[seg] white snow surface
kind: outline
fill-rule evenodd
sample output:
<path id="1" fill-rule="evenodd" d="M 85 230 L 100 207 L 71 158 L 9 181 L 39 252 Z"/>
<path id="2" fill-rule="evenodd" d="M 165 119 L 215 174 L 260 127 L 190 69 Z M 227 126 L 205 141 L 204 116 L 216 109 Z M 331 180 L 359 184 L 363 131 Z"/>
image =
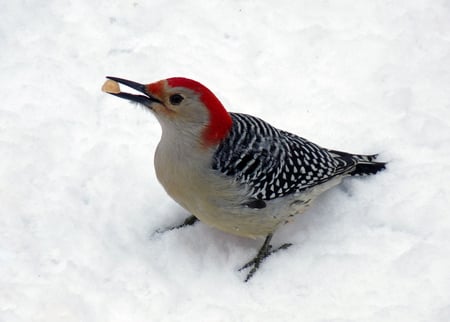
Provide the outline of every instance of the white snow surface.
<path id="1" fill-rule="evenodd" d="M 373 1 L 187 1 L 104 1 L 48 1 L 27 0 L 0 2 L 0 321 L 384 321 L 450 321 L 450 4 L 449 0 Z M 380 158 L 390 162 L 386 171 L 371 177 L 348 179 L 340 186 L 322 195 L 308 212 L 277 231 L 273 244 L 291 242 L 295 245 L 268 258 L 251 281 L 243 284 L 245 273 L 236 270 L 254 256 L 262 241 L 242 238 L 222 233 L 201 223 L 188 228 L 155 236 L 154 230 L 176 224 L 189 215 L 167 196 L 154 175 L 153 154 L 161 132 L 156 119 L 143 109 L 99 91 L 106 74 L 146 83 L 173 76 L 189 77 L 204 83 L 233 111 L 253 114 L 326 147 L 357 153 L 380 153 Z"/>

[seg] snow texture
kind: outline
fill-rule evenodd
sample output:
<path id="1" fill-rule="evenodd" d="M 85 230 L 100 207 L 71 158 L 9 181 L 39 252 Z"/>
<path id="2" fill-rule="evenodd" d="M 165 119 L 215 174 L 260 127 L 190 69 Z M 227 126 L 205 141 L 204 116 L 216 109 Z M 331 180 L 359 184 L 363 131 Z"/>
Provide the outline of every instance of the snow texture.
<path id="1" fill-rule="evenodd" d="M 141 1 L 43 1 L 0 1 L 0 77 L 1 83 L 0 132 L 0 322 L 31 321 L 347 321 L 450 321 L 450 4 L 448 0 L 304 1 Z M 160 126 L 151 114 L 99 90 L 107 74 L 148 83 L 172 76 L 190 77 L 204 83 L 233 111 L 252 114 L 325 147 L 357 153 L 381 153 L 380 159 L 390 161 L 387 171 L 371 177 L 351 179 L 320 197 L 308 212 L 277 231 L 273 243 L 294 242 L 294 246 L 269 258 L 249 283 L 242 283 L 245 275 L 236 269 L 252 257 L 262 242 L 229 235 L 201 224 L 160 235 L 152 234 L 157 229 L 182 221 L 187 213 L 170 200 L 156 180 L 153 168 L 153 154 L 160 135 Z"/>

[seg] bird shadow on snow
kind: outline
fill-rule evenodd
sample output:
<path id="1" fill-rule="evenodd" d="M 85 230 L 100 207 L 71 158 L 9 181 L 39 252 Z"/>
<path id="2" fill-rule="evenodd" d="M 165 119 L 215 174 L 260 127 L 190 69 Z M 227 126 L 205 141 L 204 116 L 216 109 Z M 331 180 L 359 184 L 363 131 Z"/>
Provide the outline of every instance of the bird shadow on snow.
<path id="1" fill-rule="evenodd" d="M 197 222 L 193 225 L 177 229 L 165 231 L 161 233 L 157 232 L 159 228 L 164 228 L 173 226 L 183 222 L 190 214 L 179 209 L 175 209 L 173 213 L 164 220 L 160 220 L 152 229 L 148 235 L 156 256 L 161 257 L 157 262 L 170 268 L 166 272 L 169 279 L 177 280 L 183 274 L 198 282 L 202 280 L 206 281 L 213 277 L 227 283 L 242 283 L 247 275 L 247 269 L 239 272 L 239 268 L 254 257 L 265 239 L 251 239 L 232 235 L 211 227 L 201 222 Z M 183 265 L 183 269 L 174 267 Z"/>
<path id="2" fill-rule="evenodd" d="M 157 248 L 164 253 L 162 263 L 171 266 L 176 260 L 176 266 L 184 266 L 184 272 L 200 280 L 204 274 L 222 274 L 222 278 L 232 278 L 233 274 L 237 281 L 244 280 L 246 273 L 237 271 L 241 266 L 256 255 L 263 242 L 262 238 L 252 239 L 236 236 L 219 231 L 200 222 L 185 227 L 162 232 L 157 230 L 177 225 L 183 222 L 190 214 L 179 208 L 170 206 L 165 209 L 171 214 L 157 221 L 148 233 L 149 241 Z M 295 256 L 302 252 L 302 245 L 307 245 L 308 241 L 313 242 L 318 239 L 328 238 L 326 232 L 333 228 L 341 218 L 342 213 L 336 213 L 336 202 L 344 202 L 353 196 L 352 185 L 345 180 L 342 184 L 324 193 L 316 199 L 315 203 L 304 214 L 296 216 L 290 223 L 280 226 L 274 235 L 272 243 L 275 248 L 284 243 L 293 243 L 292 247 L 277 253 L 267 259 L 256 276 L 268 273 L 264 268 L 274 261 L 281 260 L 285 256 Z M 178 275 L 176 270 L 171 273 Z"/>

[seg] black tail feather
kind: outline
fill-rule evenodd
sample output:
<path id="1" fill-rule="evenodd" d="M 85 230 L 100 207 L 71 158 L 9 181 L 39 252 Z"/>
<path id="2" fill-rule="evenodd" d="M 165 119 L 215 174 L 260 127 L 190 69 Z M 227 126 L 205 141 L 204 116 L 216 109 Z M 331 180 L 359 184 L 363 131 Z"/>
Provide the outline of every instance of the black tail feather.
<path id="1" fill-rule="evenodd" d="M 352 172 L 348 173 L 353 176 L 364 175 L 369 175 L 376 174 L 376 173 L 385 169 L 386 163 L 384 162 L 362 162 L 356 164 L 355 168 Z"/>
<path id="2" fill-rule="evenodd" d="M 368 175 L 375 174 L 381 170 L 385 169 L 386 162 L 377 162 L 375 161 L 379 154 L 367 155 L 352 154 L 345 152 L 333 150 L 328 151 L 336 155 L 336 159 L 342 163 L 344 168 L 346 167 L 350 167 L 351 171 L 347 172 L 348 174 L 353 176 L 364 175 Z"/>

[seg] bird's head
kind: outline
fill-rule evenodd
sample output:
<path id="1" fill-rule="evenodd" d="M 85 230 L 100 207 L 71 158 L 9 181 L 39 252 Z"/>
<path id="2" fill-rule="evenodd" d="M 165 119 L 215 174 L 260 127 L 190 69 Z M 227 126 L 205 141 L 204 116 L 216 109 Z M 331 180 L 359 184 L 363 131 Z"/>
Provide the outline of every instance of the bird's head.
<path id="1" fill-rule="evenodd" d="M 173 131 L 177 131 L 181 133 L 199 136 L 200 143 L 206 147 L 218 144 L 228 133 L 232 124 L 232 120 L 229 114 L 216 96 L 206 87 L 200 83 L 190 79 L 178 77 L 170 78 L 147 84 L 142 84 L 120 78 L 112 77 L 106 77 L 110 80 L 104 84 L 104 90 L 111 94 L 143 105 L 154 113 L 164 130 Z M 143 94 L 133 94 L 121 91 L 118 85 L 110 84 L 115 90 L 105 90 L 105 86 L 111 81 L 127 86 Z"/>

